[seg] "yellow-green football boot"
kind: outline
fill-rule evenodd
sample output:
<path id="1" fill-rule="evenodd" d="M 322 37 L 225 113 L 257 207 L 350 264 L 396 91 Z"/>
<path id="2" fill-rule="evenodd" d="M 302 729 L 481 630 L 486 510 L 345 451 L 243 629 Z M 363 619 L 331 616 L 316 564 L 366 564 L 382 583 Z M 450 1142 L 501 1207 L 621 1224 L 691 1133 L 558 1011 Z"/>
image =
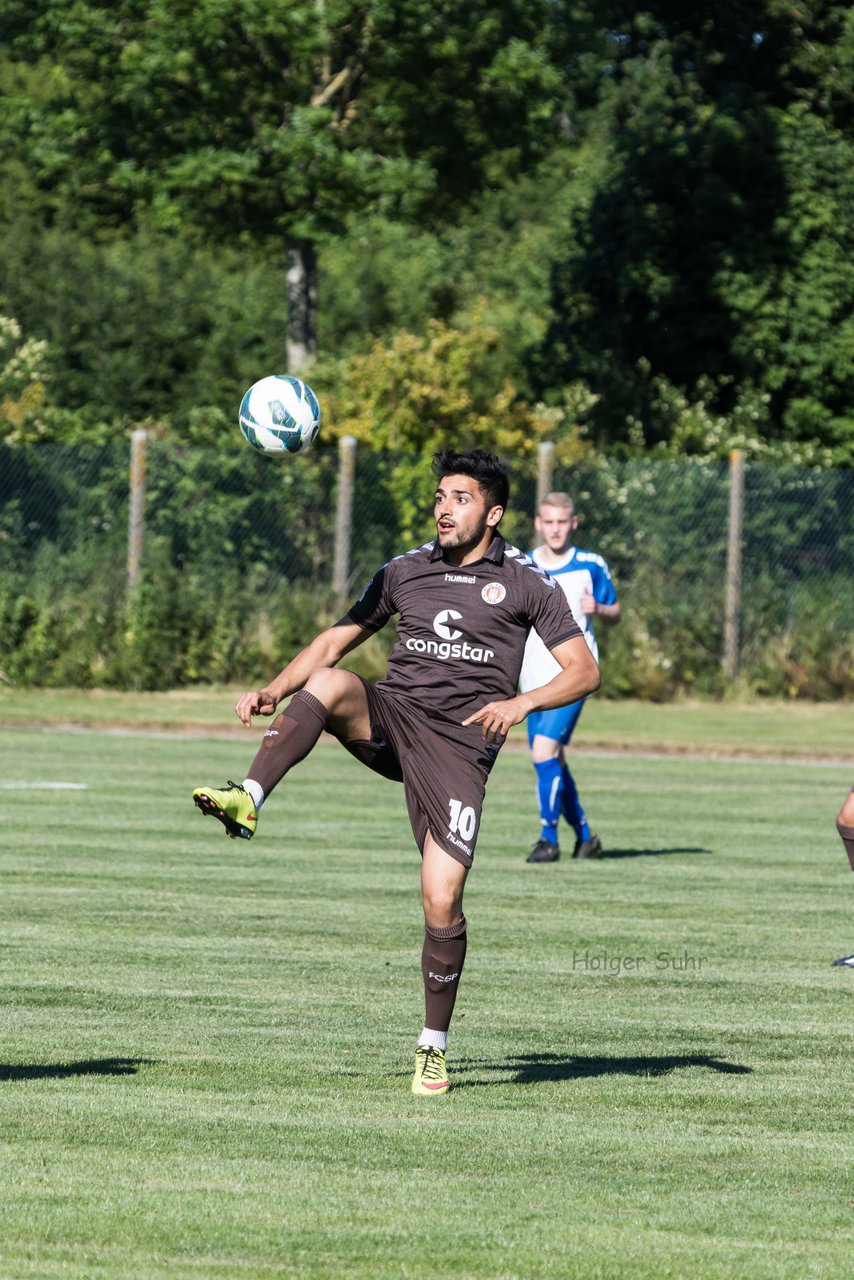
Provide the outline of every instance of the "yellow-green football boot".
<path id="1" fill-rule="evenodd" d="M 432 1095 L 448 1093 L 450 1086 L 446 1065 L 445 1053 L 436 1047 L 425 1045 L 418 1045 L 416 1052 L 416 1064 L 412 1087 L 412 1093 L 416 1095 Z"/>
<path id="2" fill-rule="evenodd" d="M 228 835 L 233 838 L 251 839 L 255 832 L 257 823 L 257 814 L 255 804 L 252 798 L 242 785 L 229 780 L 224 788 L 199 787 L 193 791 L 193 800 L 203 813 L 217 818 L 224 826 Z"/>

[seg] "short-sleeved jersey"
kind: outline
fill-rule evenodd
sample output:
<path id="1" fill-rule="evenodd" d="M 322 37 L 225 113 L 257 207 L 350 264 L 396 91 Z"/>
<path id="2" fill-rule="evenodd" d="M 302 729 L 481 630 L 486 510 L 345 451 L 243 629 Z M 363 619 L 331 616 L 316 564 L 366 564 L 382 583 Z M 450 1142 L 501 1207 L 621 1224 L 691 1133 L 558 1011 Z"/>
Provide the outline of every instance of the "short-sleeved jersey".
<path id="1" fill-rule="evenodd" d="M 598 648 L 593 631 L 591 616 L 584 614 L 581 608 L 582 596 L 590 593 L 598 603 L 609 605 L 617 602 L 617 595 L 607 563 L 600 555 L 572 547 L 568 552 L 564 564 L 558 568 L 548 567 L 547 573 L 561 588 L 580 627 L 593 656 L 598 658 Z M 528 636 L 520 678 L 520 687 L 523 692 L 539 687 L 553 678 L 560 668 L 536 629 Z M 529 553 L 532 560 L 539 565 L 539 555 L 544 549 L 540 547 Z"/>
<path id="2" fill-rule="evenodd" d="M 550 648 L 581 633 L 562 592 L 534 561 L 496 534 L 482 560 L 460 567 L 446 562 L 437 540 L 391 560 L 377 572 L 346 618 L 369 631 L 377 631 L 397 613 L 397 641 L 389 658 L 387 674 L 377 686 L 419 710 L 423 718 L 457 725 L 488 702 L 515 696 L 527 635 L 534 626 Z M 480 738 L 480 725 L 470 726 Z"/>

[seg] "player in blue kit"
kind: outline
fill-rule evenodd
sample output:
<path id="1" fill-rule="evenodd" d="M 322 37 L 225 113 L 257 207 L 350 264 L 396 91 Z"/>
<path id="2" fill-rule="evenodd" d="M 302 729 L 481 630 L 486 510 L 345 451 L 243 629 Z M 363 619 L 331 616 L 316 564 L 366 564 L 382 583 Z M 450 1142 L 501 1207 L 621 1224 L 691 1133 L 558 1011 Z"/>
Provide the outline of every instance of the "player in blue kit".
<path id="1" fill-rule="evenodd" d="M 445 1057 L 447 1035 L 466 951 L 467 929 L 462 907 L 464 883 L 473 861 L 486 780 L 508 730 L 532 712 L 560 706 L 588 695 L 599 686 L 599 669 L 561 590 L 531 559 L 503 539 L 497 529 L 510 495 L 507 473 L 497 458 L 478 449 L 468 453 L 446 450 L 434 458 L 436 539 L 383 565 L 341 621 L 321 632 L 263 688 L 241 694 L 234 709 L 247 728 L 255 715 L 275 716 L 242 783 L 196 788 L 192 798 L 204 814 L 215 817 L 232 837 L 252 838 L 262 804 L 285 775 L 313 749 L 324 729 L 370 769 L 403 785 L 412 831 L 421 854 L 421 884 L 425 931 L 421 962 L 425 996 L 425 1023 L 417 1044 L 412 1093 L 436 1097 L 449 1089 Z M 397 615 L 397 636 L 385 677 L 374 685 L 337 666 L 342 658 Z M 516 692 L 525 643 L 534 625 L 555 659 L 555 673 L 539 688 Z"/>
<path id="2" fill-rule="evenodd" d="M 575 832 L 574 858 L 596 857 L 602 850 L 600 838 L 592 833 L 564 754 L 584 706 L 581 700 L 562 707 L 534 712 L 527 717 L 527 731 L 535 771 L 542 832 L 526 860 L 532 863 L 555 862 L 560 856 L 558 824 L 562 815 Z M 558 583 L 567 599 L 593 656 L 599 658 L 593 628 L 594 617 L 615 624 L 620 617 L 620 606 L 608 566 L 600 555 L 574 547 L 573 540 L 578 523 L 572 499 L 565 492 L 551 492 L 540 502 L 534 524 L 543 543 L 530 553 L 532 559 Z M 527 639 L 519 687 L 524 694 L 552 678 L 556 669 L 555 660 L 534 629 Z"/>

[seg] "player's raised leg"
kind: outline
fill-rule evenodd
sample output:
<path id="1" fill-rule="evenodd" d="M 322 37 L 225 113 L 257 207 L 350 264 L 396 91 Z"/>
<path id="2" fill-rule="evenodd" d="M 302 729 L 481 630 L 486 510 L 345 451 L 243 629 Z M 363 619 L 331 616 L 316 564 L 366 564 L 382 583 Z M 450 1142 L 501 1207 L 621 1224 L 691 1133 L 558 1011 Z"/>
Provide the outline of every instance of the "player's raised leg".
<path id="1" fill-rule="evenodd" d="M 445 1094 L 450 1088 L 446 1063 L 447 1036 L 456 998 L 467 947 L 466 922 L 462 908 L 463 892 L 468 868 L 453 858 L 435 842 L 428 831 L 425 841 L 422 859 L 422 899 L 425 922 L 425 937 L 422 952 L 422 971 L 425 995 L 425 1024 L 418 1041 L 412 1092 L 421 1095 Z"/>
<path id="2" fill-rule="evenodd" d="M 265 799 L 284 776 L 312 750 L 325 727 L 342 738 L 368 738 L 370 734 L 370 718 L 365 690 L 361 680 L 350 672 L 321 667 L 313 672 L 303 689 L 295 693 L 287 707 L 278 714 L 268 730 L 242 784 L 231 782 L 222 788 L 200 787 L 193 791 L 194 802 L 206 814 L 217 817 L 231 837 L 251 838 L 257 826 L 258 813 Z"/>

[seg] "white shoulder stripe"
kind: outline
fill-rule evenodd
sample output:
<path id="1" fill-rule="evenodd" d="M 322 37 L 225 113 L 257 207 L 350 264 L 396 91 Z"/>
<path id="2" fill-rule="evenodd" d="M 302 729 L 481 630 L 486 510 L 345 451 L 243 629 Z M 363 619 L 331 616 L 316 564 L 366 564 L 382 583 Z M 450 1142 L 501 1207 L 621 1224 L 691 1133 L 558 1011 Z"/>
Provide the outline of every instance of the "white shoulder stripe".
<path id="1" fill-rule="evenodd" d="M 406 557 L 416 555 L 426 551 L 431 551 L 435 544 L 433 540 L 419 547 L 413 548 L 404 553 L 395 556 L 383 566 L 384 569 L 388 565 Z"/>
<path id="2" fill-rule="evenodd" d="M 554 580 L 531 557 L 514 546 L 508 545 L 505 546 L 505 555 L 512 559 L 522 567 L 529 569 L 540 577 L 548 586 L 553 588 L 556 585 Z"/>

